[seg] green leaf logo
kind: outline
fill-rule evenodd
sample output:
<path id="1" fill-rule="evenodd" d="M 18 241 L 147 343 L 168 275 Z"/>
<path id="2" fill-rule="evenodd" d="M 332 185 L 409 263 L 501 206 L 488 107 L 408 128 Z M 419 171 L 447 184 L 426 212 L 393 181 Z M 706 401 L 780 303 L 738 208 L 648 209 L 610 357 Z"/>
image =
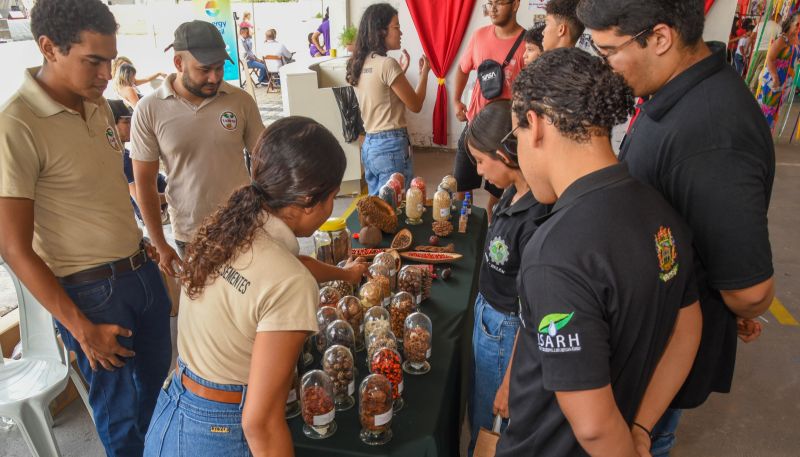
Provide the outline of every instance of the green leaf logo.
<path id="1" fill-rule="evenodd" d="M 555 336 L 558 330 L 560 330 L 569 323 L 575 312 L 567 314 L 555 313 L 546 315 L 541 321 L 538 328 L 539 333 Z"/>

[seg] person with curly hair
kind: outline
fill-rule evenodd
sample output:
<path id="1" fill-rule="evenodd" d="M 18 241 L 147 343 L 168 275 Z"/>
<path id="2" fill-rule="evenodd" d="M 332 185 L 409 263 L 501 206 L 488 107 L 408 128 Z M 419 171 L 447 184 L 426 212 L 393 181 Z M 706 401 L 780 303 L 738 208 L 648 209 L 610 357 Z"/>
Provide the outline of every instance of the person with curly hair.
<path id="1" fill-rule="evenodd" d="M 578 18 L 576 14 L 576 10 L 579 0 L 550 0 L 545 7 L 546 14 L 545 19 L 545 27 L 543 31 L 543 49 L 546 51 L 564 47 L 574 47 L 583 33 L 585 28 L 583 24 Z"/>
<path id="2" fill-rule="evenodd" d="M 406 108 L 415 113 L 420 112 L 426 97 L 428 76 L 430 69 L 427 58 L 423 55 L 419 61 L 419 81 L 415 90 L 405 76 L 410 60 L 408 53 L 404 50 L 400 62 L 386 55 L 388 51 L 401 50 L 401 33 L 397 9 L 386 3 L 369 5 L 364 12 L 359 26 L 353 54 L 348 60 L 346 74 L 347 82 L 353 86 L 358 100 L 366 134 L 361 153 L 369 195 L 376 195 L 392 174 L 398 172 L 404 175 L 408 184 L 413 177 L 413 167 L 405 113 Z"/>
<path id="3" fill-rule="evenodd" d="M 705 16 L 702 2 L 691 0 L 581 0 L 577 13 L 591 31 L 593 47 L 614 71 L 621 75 L 637 97 L 645 99 L 621 146 L 620 157 L 635 178 L 657 190 L 685 218 L 693 233 L 695 256 L 702 259 L 697 275 L 703 315 L 703 338 L 693 369 L 665 414 L 659 419 L 660 406 L 644 413 L 640 423 L 653 432 L 652 456 L 669 456 L 683 408 L 698 408 L 712 392 L 728 393 L 731 389 L 737 349 L 737 335 L 746 343 L 758 338 L 761 328 L 757 317 L 768 309 L 774 297 L 774 273 L 768 223 L 768 213 L 775 172 L 775 151 L 769 128 L 752 94 L 726 60 L 725 43 L 703 41 Z M 637 436 L 644 442 L 652 439 L 639 429 Z"/>
<path id="4" fill-rule="evenodd" d="M 497 457 L 541 455 L 551 457 L 583 455 L 632 457 L 648 452 L 649 446 L 637 448 L 631 430 L 643 427 L 637 422 L 640 404 L 657 395 L 674 396 L 691 367 L 701 337 L 701 316 L 693 270 L 692 240 L 689 229 L 675 210 L 653 189 L 637 181 L 616 158 L 610 140 L 611 128 L 629 118 L 633 97 L 624 80 L 599 59 L 577 48 L 563 48 L 546 52 L 521 72 L 514 85 L 512 112 L 520 169 L 538 202 L 554 205 L 525 247 L 518 278 L 520 327 L 511 373 L 509 402 L 511 423 L 498 442 Z"/>
<path id="5" fill-rule="evenodd" d="M 38 0 L 31 12 L 31 29 L 44 61 L 42 66 L 26 70 L 22 86 L 0 111 L 0 254 L 26 287 L 55 319 L 64 345 L 76 355 L 78 365 L 88 385 L 89 402 L 97 432 L 108 456 L 142 456 L 144 438 L 160 388 L 170 364 L 169 299 L 155 262 L 150 259 L 131 210 L 127 185 L 121 169 L 123 146 L 109 105 L 102 95 L 111 77 L 111 62 L 116 56 L 116 22 L 108 7 L 100 0 Z"/>
<path id="6" fill-rule="evenodd" d="M 144 456 L 225 455 L 294 456 L 291 435 L 284 416 L 284 407 L 297 361 L 306 337 L 317 330 L 318 285 L 315 278 L 297 257 L 299 250 L 297 237 L 309 237 L 330 215 L 346 166 L 346 156 L 333 134 L 315 121 L 301 117 L 288 117 L 275 122 L 262 134 L 252 154 L 252 182 L 235 190 L 221 207 L 204 222 L 193 241 L 187 247 L 187 260 L 181 276 L 182 285 L 181 310 L 178 321 L 178 368 L 158 397 L 159 415 L 154 419 L 146 438 Z M 224 433 L 209 433 L 209 423 L 219 428 Z"/>

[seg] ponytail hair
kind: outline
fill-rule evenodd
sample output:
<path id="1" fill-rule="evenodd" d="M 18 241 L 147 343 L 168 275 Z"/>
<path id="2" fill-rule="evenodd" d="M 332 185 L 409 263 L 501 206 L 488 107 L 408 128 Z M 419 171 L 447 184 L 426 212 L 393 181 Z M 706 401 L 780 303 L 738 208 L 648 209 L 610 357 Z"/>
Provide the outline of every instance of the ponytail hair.
<path id="1" fill-rule="evenodd" d="M 346 166 L 346 159 L 343 150 L 331 132 L 312 119 L 296 116 L 291 116 L 275 122 L 262 133 L 251 157 L 252 182 L 240 188 L 231 195 L 226 204 L 206 219 L 193 240 L 187 247 L 185 265 L 181 280 L 188 296 L 193 299 L 202 294 L 205 287 L 216 279 L 220 270 L 240 253 L 250 248 L 257 232 L 274 213 L 289 206 L 310 208 L 327 199 L 340 185 Z"/>

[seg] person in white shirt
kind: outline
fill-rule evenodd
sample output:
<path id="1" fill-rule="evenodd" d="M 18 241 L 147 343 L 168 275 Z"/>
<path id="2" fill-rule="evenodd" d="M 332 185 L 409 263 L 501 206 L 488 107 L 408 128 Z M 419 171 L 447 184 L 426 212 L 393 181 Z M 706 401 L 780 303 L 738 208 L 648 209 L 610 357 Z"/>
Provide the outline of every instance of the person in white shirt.
<path id="1" fill-rule="evenodd" d="M 774 20 L 767 18 L 762 18 L 756 27 L 752 37 L 754 43 L 750 66 L 755 69 L 748 72 L 749 77 L 746 81 L 752 92 L 755 93 L 758 85 L 759 76 L 766 60 L 766 54 L 772 41 L 781 31 L 780 23 L 782 22 L 782 18 L 779 13 Z"/>
<path id="2" fill-rule="evenodd" d="M 265 34 L 265 56 L 277 56 L 281 58 L 281 60 L 265 58 L 265 62 L 267 69 L 270 73 L 277 73 L 282 65 L 291 62 L 293 54 L 281 43 L 276 41 L 276 37 L 277 33 L 275 29 L 268 29 Z"/>

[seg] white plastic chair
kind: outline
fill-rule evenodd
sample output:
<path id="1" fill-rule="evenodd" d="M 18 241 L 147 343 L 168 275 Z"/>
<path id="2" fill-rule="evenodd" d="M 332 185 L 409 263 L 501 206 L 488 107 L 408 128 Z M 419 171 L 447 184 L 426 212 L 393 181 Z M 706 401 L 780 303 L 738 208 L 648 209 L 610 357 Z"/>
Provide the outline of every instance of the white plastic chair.
<path id="1" fill-rule="evenodd" d="M 88 396 L 79 374 L 70 368 L 68 351 L 61 346 L 57 340 L 52 316 L 32 295 L 0 257 L 0 265 L 7 269 L 15 286 L 19 307 L 22 356 L 21 360 L 5 360 L 0 356 L 0 416 L 10 417 L 19 428 L 32 454 L 41 457 L 56 457 L 61 456 L 52 430 L 52 417 L 49 411 L 49 404 L 67 387 L 67 379 L 70 375 L 88 409 Z"/>

